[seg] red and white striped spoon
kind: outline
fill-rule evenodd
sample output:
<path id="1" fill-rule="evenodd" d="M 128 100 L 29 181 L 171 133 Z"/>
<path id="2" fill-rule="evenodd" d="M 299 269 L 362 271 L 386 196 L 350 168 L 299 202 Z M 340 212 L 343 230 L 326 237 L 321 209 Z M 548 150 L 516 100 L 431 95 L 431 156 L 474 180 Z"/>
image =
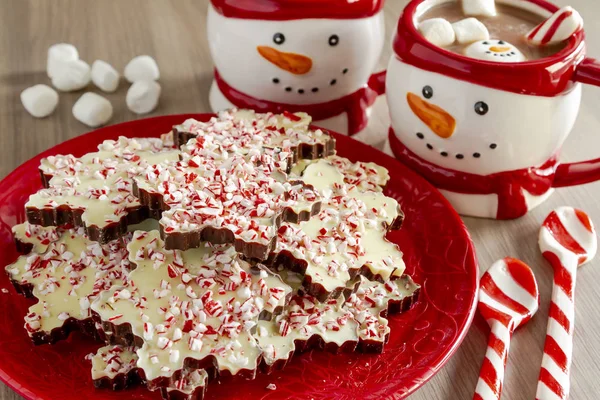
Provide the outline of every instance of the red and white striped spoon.
<path id="1" fill-rule="evenodd" d="M 595 256 L 597 248 L 597 238 L 592 222 L 585 212 L 568 207 L 561 207 L 550 213 L 543 223 L 539 236 L 539 246 L 542 253 L 554 269 L 554 279 L 547 331 L 541 370 L 536 393 L 536 400 L 564 400 L 568 398 L 570 386 L 569 374 L 572 358 L 572 347 L 574 324 L 574 296 L 577 268 L 589 261 Z"/>
<path id="2" fill-rule="evenodd" d="M 515 329 L 530 320 L 537 310 L 539 305 L 539 295 L 538 286 L 533 273 L 529 266 L 521 261 L 511 258 L 505 258 L 494 263 L 482 277 L 480 283 L 479 300 L 478 309 L 489 325 L 491 329 L 487 350 L 481 369 L 474 396 L 474 400 L 489 400 L 500 399 L 506 363 L 511 337 Z"/>

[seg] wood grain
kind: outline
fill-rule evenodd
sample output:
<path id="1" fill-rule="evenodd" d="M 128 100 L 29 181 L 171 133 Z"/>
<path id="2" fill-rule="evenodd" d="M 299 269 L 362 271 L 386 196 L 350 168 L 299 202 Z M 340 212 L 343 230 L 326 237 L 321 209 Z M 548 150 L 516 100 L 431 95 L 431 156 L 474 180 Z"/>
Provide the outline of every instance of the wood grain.
<path id="1" fill-rule="evenodd" d="M 72 118 L 71 108 L 81 93 L 61 94 L 58 110 L 50 117 L 39 120 L 27 115 L 20 102 L 19 93 L 30 85 L 49 82 L 44 72 L 47 47 L 58 42 L 72 42 L 79 50 L 82 59 L 92 63 L 96 58 L 106 60 L 121 70 L 134 55 L 149 54 L 156 58 L 160 67 L 163 92 L 158 109 L 152 115 L 209 111 L 207 96 L 212 70 L 205 32 L 206 0 L 0 0 L 0 178 L 27 159 L 52 146 L 90 130 Z M 476 244 L 482 271 L 497 259 L 507 256 L 518 257 L 533 267 L 539 282 L 542 300 L 539 314 L 523 329 L 515 334 L 509 359 L 503 398 L 513 400 L 533 399 L 542 355 L 552 278 L 551 269 L 540 256 L 537 247 L 537 231 L 545 215 L 560 204 L 584 208 L 596 223 L 600 225 L 600 184 L 592 184 L 587 186 L 560 190 L 545 204 L 519 221 L 504 222 L 464 219 Z M 598 260 L 584 267 L 578 275 L 576 321 L 571 398 L 575 400 L 596 399 L 600 396 L 600 313 L 599 297 L 600 266 Z M 471 399 L 486 346 L 487 328 L 482 320 L 477 320 L 457 353 L 444 368 L 413 396 L 410 400 Z M 581 114 L 564 150 L 565 161 L 595 157 L 600 146 L 598 106 L 600 91 L 585 87 Z M 600 25 L 592 23 L 600 16 L 600 3 L 587 0 L 573 0 L 569 3 L 580 11 L 588 23 L 586 27 L 590 54 L 600 54 Z M 123 82 L 117 92 L 107 96 L 114 105 L 115 113 L 111 124 L 139 118 L 124 107 L 127 85 Z M 386 21 L 390 37 L 398 17 L 406 2 L 402 0 L 387 0 Z M 380 132 L 390 124 L 384 101 L 377 105 L 370 126 L 371 132 Z M 15 400 L 21 398 L 0 383 L 0 400 Z M 390 56 L 388 43 L 383 61 Z M 567 5 L 566 0 L 559 0 L 559 5 Z"/>

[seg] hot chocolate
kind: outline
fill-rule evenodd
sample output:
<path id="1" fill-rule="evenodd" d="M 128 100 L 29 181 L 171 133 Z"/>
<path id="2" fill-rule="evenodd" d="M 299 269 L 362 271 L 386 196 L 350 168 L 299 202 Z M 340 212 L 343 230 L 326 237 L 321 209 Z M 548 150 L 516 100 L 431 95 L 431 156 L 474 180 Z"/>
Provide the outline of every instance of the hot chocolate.
<path id="1" fill-rule="evenodd" d="M 489 59 L 510 62 L 540 59 L 556 53 L 565 47 L 566 42 L 543 46 L 536 46 L 526 42 L 526 35 L 539 24 L 546 19 L 542 16 L 526 10 L 503 4 L 496 4 L 496 16 L 470 15 L 465 15 L 460 1 L 451 1 L 431 8 L 420 16 L 419 23 L 436 18 L 442 18 L 453 24 L 467 18 L 475 17 L 483 24 L 489 33 L 489 41 L 485 40 L 477 42 L 477 47 L 490 46 Z M 468 49 L 473 43 L 460 43 L 457 39 L 452 44 L 441 46 L 448 50 L 469 56 Z"/>

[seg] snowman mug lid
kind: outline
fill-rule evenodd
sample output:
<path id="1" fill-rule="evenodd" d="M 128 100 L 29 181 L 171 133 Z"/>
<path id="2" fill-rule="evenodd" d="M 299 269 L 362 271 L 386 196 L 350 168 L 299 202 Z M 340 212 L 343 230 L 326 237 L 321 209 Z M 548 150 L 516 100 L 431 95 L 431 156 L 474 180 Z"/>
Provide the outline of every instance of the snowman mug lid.
<path id="1" fill-rule="evenodd" d="M 417 17 L 431 7 L 447 2 L 438 0 L 412 0 L 404 10 L 400 18 L 393 42 L 393 46 L 396 57 L 405 63 L 418 68 L 490 88 L 522 94 L 551 97 L 556 96 L 569 89 L 574 81 L 577 67 L 585 58 L 584 31 L 580 30 L 570 37 L 565 48 L 548 57 L 524 62 L 505 63 L 476 59 L 452 52 L 429 42 L 421 35 L 416 26 Z M 543 0 L 518 0 L 509 2 L 514 6 L 527 3 L 555 13 L 560 7 Z"/>
<path id="2" fill-rule="evenodd" d="M 384 0 L 210 0 L 216 11 L 226 17 L 246 19 L 269 20 L 290 20 L 314 18 L 347 19 L 358 19 L 373 16 L 383 8 Z"/>

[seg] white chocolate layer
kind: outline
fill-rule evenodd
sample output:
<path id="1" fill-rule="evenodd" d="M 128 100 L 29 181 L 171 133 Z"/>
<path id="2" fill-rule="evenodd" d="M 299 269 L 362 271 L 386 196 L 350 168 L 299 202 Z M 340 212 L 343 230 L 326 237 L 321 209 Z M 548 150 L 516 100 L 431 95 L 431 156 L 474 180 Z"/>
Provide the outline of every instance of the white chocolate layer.
<path id="1" fill-rule="evenodd" d="M 101 295 L 91 308 L 104 320 L 117 325 L 130 324 L 134 335 L 144 340 L 143 347 L 137 351 L 139 358 L 138 367 L 142 368 L 147 379 L 151 381 L 159 377 L 170 377 L 174 372 L 182 369 L 186 358 L 201 360 L 212 355 L 215 359 L 219 370 L 227 370 L 233 374 L 246 370 L 256 370 L 260 352 L 250 332 L 263 311 L 271 313 L 284 306 L 291 289 L 278 278 L 264 272 L 252 272 L 249 265 L 239 259 L 232 246 L 208 246 L 183 252 L 164 250 L 164 245 L 157 231 L 148 233 L 136 232 L 129 246 L 130 261 L 136 265 L 124 287 L 114 287 Z"/>

